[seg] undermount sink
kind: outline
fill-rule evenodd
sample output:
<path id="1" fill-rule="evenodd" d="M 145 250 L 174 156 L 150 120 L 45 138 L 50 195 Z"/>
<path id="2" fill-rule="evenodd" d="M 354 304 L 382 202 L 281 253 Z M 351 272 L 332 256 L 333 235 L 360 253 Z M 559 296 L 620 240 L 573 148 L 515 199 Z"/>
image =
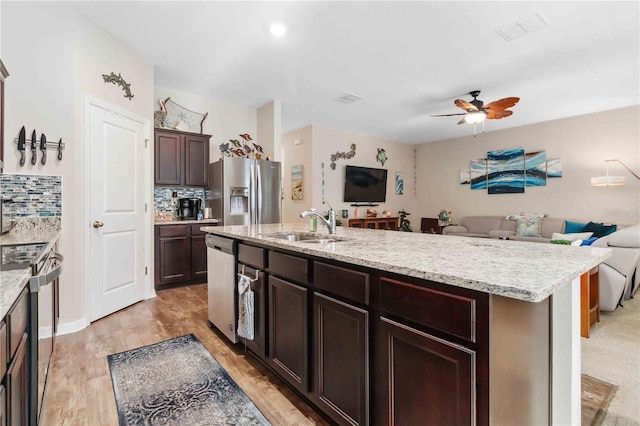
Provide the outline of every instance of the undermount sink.
<path id="1" fill-rule="evenodd" d="M 287 233 L 282 233 L 268 234 L 264 236 L 291 241 L 314 244 L 321 244 L 337 242 L 344 241 L 344 239 L 334 237 L 327 235 L 320 235 L 304 233 L 291 232 Z"/>

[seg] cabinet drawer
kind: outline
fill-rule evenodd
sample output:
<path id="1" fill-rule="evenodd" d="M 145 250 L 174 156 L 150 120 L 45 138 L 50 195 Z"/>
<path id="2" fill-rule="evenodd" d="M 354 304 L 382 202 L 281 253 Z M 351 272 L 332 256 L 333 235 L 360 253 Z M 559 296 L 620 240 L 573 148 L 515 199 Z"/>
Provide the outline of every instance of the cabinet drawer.
<path id="1" fill-rule="evenodd" d="M 26 287 L 8 313 L 7 318 L 8 348 L 9 348 L 8 357 L 9 362 L 12 359 L 27 328 L 28 318 L 28 293 Z"/>
<path id="2" fill-rule="evenodd" d="M 281 253 L 270 251 L 269 254 L 269 270 L 271 273 L 279 275 L 304 284 L 308 284 L 308 260 Z"/>
<path id="3" fill-rule="evenodd" d="M 264 269 L 265 265 L 265 249 L 260 248 L 251 246 L 244 244 L 238 244 L 238 258 L 239 262 L 248 264 L 255 267 L 260 269 Z"/>
<path id="4" fill-rule="evenodd" d="M 6 372 L 7 360 L 7 336 L 6 325 L 3 321 L 0 324 L 0 382 L 4 376 Z M 2 425 L 0 422 L 0 426 Z"/>
<path id="5" fill-rule="evenodd" d="M 422 287 L 412 284 L 381 277 L 380 282 L 380 306 L 381 310 L 420 324 L 439 330 L 472 342 L 476 341 L 476 302 L 473 298 Z"/>
<path id="6" fill-rule="evenodd" d="M 159 237 L 187 237 L 187 225 L 164 225 L 159 227 Z"/>
<path id="7" fill-rule="evenodd" d="M 363 304 L 369 304 L 369 274 L 348 269 L 320 262 L 314 262 L 314 287 L 318 289 L 325 290 L 332 293 Z"/>
<path id="8" fill-rule="evenodd" d="M 191 234 L 192 236 L 199 235 L 204 235 L 207 233 L 201 230 L 201 228 L 204 226 L 211 226 L 202 224 L 204 225 L 196 224 L 198 225 L 191 225 Z"/>

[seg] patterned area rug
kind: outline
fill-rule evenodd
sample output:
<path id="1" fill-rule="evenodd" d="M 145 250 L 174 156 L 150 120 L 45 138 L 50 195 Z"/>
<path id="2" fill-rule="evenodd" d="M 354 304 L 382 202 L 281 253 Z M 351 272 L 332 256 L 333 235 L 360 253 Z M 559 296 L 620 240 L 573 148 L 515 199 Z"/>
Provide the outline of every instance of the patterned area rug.
<path id="1" fill-rule="evenodd" d="M 606 413 L 607 409 L 617 390 L 617 386 L 611 384 L 584 374 L 581 374 L 581 406 L 582 425 L 586 425 L 596 426 L 601 425 Z"/>
<path id="2" fill-rule="evenodd" d="M 192 426 L 229 425 L 271 425 L 263 415 L 192 333 L 178 338 L 107 356 L 113 384 L 120 426 L 139 425 L 188 425 Z"/>

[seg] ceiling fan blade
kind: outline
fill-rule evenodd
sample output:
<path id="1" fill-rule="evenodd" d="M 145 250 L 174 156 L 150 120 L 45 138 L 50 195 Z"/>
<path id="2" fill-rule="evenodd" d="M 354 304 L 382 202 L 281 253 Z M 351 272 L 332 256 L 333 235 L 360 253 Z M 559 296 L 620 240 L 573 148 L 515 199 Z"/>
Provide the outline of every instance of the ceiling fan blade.
<path id="1" fill-rule="evenodd" d="M 513 111 L 509 110 L 495 110 L 491 109 L 489 110 L 488 110 L 486 115 L 486 119 L 500 119 L 506 117 L 507 117 L 513 114 Z"/>
<path id="2" fill-rule="evenodd" d="M 440 117 L 455 116 L 466 115 L 466 113 L 456 113 L 454 114 L 449 114 L 435 115 L 430 116 L 432 117 Z"/>
<path id="3" fill-rule="evenodd" d="M 510 97 L 508 98 L 504 98 L 484 105 L 483 109 L 497 110 L 503 110 L 511 107 L 515 105 L 521 98 L 515 97 Z"/>
<path id="4" fill-rule="evenodd" d="M 461 124 L 465 124 L 466 122 L 464 117 L 456 124 L 460 125 Z"/>
<path id="5" fill-rule="evenodd" d="M 479 109 L 474 105 L 469 102 L 460 99 L 456 99 L 454 102 L 456 106 L 466 111 L 472 110 L 475 111 Z"/>

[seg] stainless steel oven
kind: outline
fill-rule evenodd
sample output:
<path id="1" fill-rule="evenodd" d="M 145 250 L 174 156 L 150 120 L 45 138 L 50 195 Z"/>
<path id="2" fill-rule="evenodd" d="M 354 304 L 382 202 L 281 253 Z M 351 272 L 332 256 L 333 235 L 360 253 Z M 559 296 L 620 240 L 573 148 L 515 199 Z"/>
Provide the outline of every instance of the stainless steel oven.
<path id="1" fill-rule="evenodd" d="M 59 278 L 62 271 L 64 260 L 63 256 L 57 252 L 57 243 L 53 242 L 47 245 L 35 260 L 31 262 L 32 274 L 29 284 L 31 299 L 31 323 L 33 328 L 37 327 L 37 332 L 31 331 L 31 351 L 30 366 L 32 387 L 31 391 L 32 411 L 29 416 L 37 421 L 31 425 L 39 423 L 46 389 L 48 376 L 51 366 L 59 315 Z"/>

